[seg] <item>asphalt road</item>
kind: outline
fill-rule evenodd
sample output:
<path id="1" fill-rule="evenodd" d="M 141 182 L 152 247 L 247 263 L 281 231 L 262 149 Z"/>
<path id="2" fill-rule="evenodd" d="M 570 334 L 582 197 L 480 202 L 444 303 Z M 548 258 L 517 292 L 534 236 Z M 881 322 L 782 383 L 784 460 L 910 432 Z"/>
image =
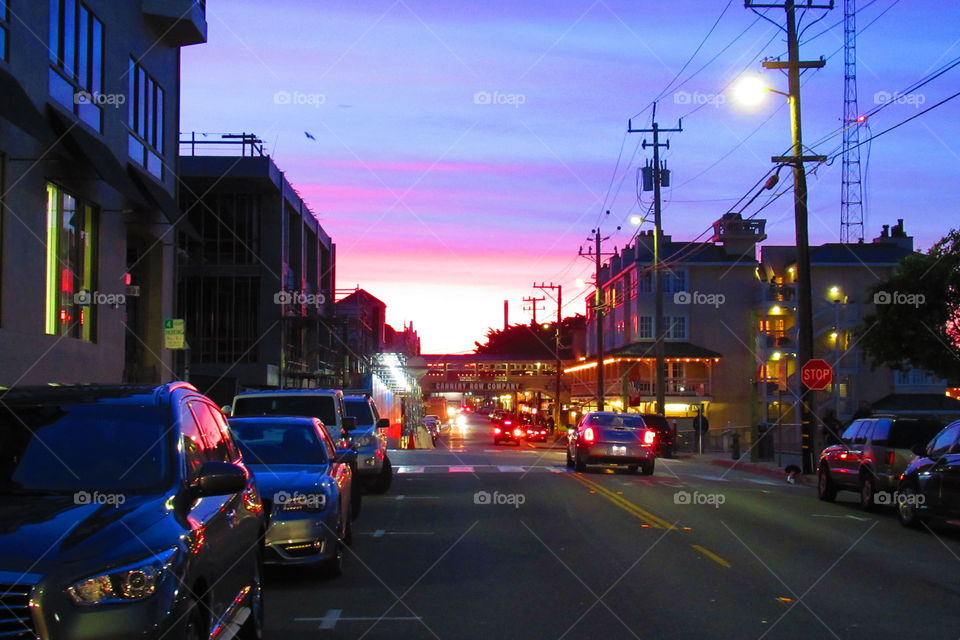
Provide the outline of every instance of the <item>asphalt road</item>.
<path id="1" fill-rule="evenodd" d="M 327 581 L 306 570 L 271 570 L 267 576 L 267 639 L 272 640 L 388 638 L 392 640 L 439 639 L 754 638 L 960 638 L 960 535 L 952 531 L 913 531 L 902 528 L 891 511 L 866 515 L 857 508 L 855 494 L 841 494 L 836 504 L 818 502 L 814 489 L 688 460 L 659 460 L 652 478 L 608 471 L 579 474 L 566 471 L 563 450 L 540 445 L 492 446 L 487 420 L 477 415 L 464 430 L 442 437 L 436 450 L 390 452 L 398 473 L 388 495 L 366 497 L 342 578 Z"/>

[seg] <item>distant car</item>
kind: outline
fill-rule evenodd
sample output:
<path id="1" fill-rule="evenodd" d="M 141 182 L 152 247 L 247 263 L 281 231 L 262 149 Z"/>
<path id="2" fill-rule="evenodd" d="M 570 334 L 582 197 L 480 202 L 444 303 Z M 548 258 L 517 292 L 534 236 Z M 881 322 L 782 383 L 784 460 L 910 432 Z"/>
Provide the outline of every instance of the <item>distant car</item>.
<path id="1" fill-rule="evenodd" d="M 493 444 L 497 445 L 504 441 L 512 442 L 518 445 L 526 434 L 526 429 L 515 414 L 504 414 L 496 425 L 492 427 L 493 435 Z"/>
<path id="2" fill-rule="evenodd" d="M 491 421 L 495 424 L 499 422 L 508 412 L 502 409 L 496 409 L 490 413 L 489 417 Z"/>
<path id="3" fill-rule="evenodd" d="M 942 423 L 922 419 L 891 416 L 877 416 L 853 421 L 842 434 L 840 443 L 826 447 L 821 454 L 818 466 L 818 496 L 821 500 L 833 501 L 838 491 L 855 491 L 859 493 L 861 507 L 865 510 L 872 510 L 876 504 L 886 502 L 886 498 L 897 488 L 901 475 L 915 456 L 913 448 L 926 445 L 942 428 Z"/>
<path id="4" fill-rule="evenodd" d="M 434 439 L 435 440 L 442 430 L 445 425 L 439 416 L 435 414 L 428 414 L 423 417 L 423 423 Z"/>
<path id="5" fill-rule="evenodd" d="M 349 464 L 357 455 L 353 449 L 337 449 L 318 419 L 302 417 L 255 417 L 230 419 L 230 427 L 242 452 L 248 468 L 253 472 L 270 514 L 265 543 L 265 562 L 269 564 L 318 564 L 334 578 L 342 573 L 343 546 L 350 544 L 352 537 L 351 496 L 353 476 Z"/>
<path id="6" fill-rule="evenodd" d="M 530 424 L 525 426 L 525 433 L 524 438 L 530 442 L 546 442 L 547 440 L 548 430 L 544 425 Z"/>
<path id="7" fill-rule="evenodd" d="M 348 432 L 350 443 L 357 449 L 356 473 L 358 482 L 362 482 L 367 491 L 377 494 L 387 493 L 391 485 L 393 474 L 392 463 L 388 454 L 387 439 L 384 431 L 390 427 L 389 418 L 381 418 L 375 401 L 367 395 L 344 395 L 344 407 L 348 418 L 354 418 L 353 428 Z"/>
<path id="8" fill-rule="evenodd" d="M 927 446 L 915 447 L 916 458 L 910 463 L 898 485 L 895 503 L 900 523 L 908 527 L 918 527 L 923 520 L 933 520 L 953 525 L 960 525 L 960 421 L 955 421 L 936 434 Z"/>
<path id="9" fill-rule="evenodd" d="M 488 406 L 481 406 L 477 408 L 476 413 L 489 416 L 493 410 L 492 407 Z"/>
<path id="10" fill-rule="evenodd" d="M 579 472 L 586 472 L 588 465 L 625 465 L 629 471 L 635 473 L 639 470 L 644 475 L 653 475 L 655 467 L 656 444 L 657 432 L 653 429 L 647 427 L 641 415 L 609 412 L 590 412 L 583 417 L 568 439 L 567 456 L 567 466 Z"/>
<path id="11" fill-rule="evenodd" d="M 0 585 L 0 637 L 12 639 L 207 639 L 228 628 L 245 640 L 263 637 L 262 540 L 268 524 L 253 475 L 247 470 L 219 409 L 191 385 L 179 381 L 161 386 L 94 386 L 23 388 L 6 391 L 0 404 Z"/>
<path id="12" fill-rule="evenodd" d="M 640 414 L 646 427 L 654 429 L 657 433 L 656 448 L 656 456 L 667 458 L 673 457 L 675 440 L 675 430 L 663 416 L 656 414 Z"/>

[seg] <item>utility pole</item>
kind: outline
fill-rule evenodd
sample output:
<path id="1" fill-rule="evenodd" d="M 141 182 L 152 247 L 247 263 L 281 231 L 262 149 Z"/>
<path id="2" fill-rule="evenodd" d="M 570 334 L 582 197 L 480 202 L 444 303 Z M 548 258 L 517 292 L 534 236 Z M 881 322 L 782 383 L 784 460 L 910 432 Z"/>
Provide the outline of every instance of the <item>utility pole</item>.
<path id="1" fill-rule="evenodd" d="M 543 301 L 547 298 L 541 297 L 540 298 L 534 297 L 526 297 L 522 299 L 524 303 L 531 303 L 531 307 L 524 307 L 524 310 L 532 310 L 532 323 L 537 325 L 537 311 L 543 308 L 538 309 L 538 303 Z"/>
<path id="2" fill-rule="evenodd" d="M 560 354 L 560 336 L 562 317 L 562 286 L 551 282 L 549 285 L 542 283 L 538 284 L 534 283 L 533 287 L 544 291 L 556 289 L 557 314 L 555 332 L 555 352 L 556 380 L 555 378 L 556 389 L 554 401 L 554 424 L 556 429 L 560 429 L 561 413 L 560 400 L 561 392 L 562 370 L 562 362 Z"/>
<path id="3" fill-rule="evenodd" d="M 587 240 L 594 242 L 595 250 L 591 246 L 585 254 L 581 246 L 580 255 L 593 260 L 595 271 L 595 289 L 593 310 L 596 324 L 597 370 L 597 411 L 604 411 L 605 407 L 604 347 L 603 325 L 604 321 L 604 308 L 602 289 L 602 259 L 605 254 L 602 251 L 602 242 L 610 237 L 602 237 L 599 226 L 591 231 L 593 235 Z M 609 216 L 609 209 L 604 215 Z"/>
<path id="4" fill-rule="evenodd" d="M 644 138 L 641 145 L 645 150 L 648 146 L 653 148 L 653 180 L 654 202 L 654 253 L 653 262 L 655 289 L 655 368 L 656 414 L 665 415 L 665 344 L 666 330 L 664 316 L 664 296 L 661 265 L 662 257 L 662 241 L 661 192 L 666 172 L 661 164 L 659 151 L 661 147 L 669 149 L 669 140 L 661 144 L 659 136 L 660 132 L 682 132 L 682 122 L 678 121 L 677 127 L 672 129 L 661 129 L 656 121 L 656 102 L 653 102 L 652 127 L 648 129 L 633 129 L 631 121 L 628 121 L 628 133 L 652 133 L 653 141 L 649 144 Z"/>
<path id="5" fill-rule="evenodd" d="M 745 8 L 780 8 L 786 11 L 786 30 L 788 46 L 788 61 L 763 61 L 764 68 L 786 70 L 789 89 L 788 95 L 791 117 L 792 151 L 790 156 L 775 156 L 771 160 L 778 164 L 791 164 L 793 168 L 795 221 L 797 252 L 797 272 L 798 312 L 796 321 L 798 330 L 798 355 L 795 375 L 799 376 L 801 368 L 813 355 L 812 298 L 808 228 L 807 189 L 804 162 L 826 162 L 826 156 L 803 155 L 800 89 L 801 69 L 822 68 L 826 60 L 800 61 L 796 14 L 797 2 L 801 2 L 800 7 L 804 9 L 833 9 L 834 1 L 821 5 L 812 0 L 785 0 L 779 3 L 758 3 L 751 0 L 745 0 Z M 801 431 L 802 461 L 802 473 L 812 473 L 814 466 L 813 453 L 814 429 L 812 405 L 813 392 L 801 383 L 799 396 Z"/>

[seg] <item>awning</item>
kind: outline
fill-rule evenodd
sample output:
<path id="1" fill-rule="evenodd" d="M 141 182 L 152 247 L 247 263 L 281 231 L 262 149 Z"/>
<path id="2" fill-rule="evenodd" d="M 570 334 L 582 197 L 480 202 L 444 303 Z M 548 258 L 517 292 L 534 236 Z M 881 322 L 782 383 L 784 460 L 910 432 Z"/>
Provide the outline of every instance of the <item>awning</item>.
<path id="1" fill-rule="evenodd" d="M 687 342 L 676 342 L 664 341 L 664 357 L 672 359 L 683 358 L 698 358 L 705 359 L 721 358 L 722 354 L 706 348 Z M 645 343 L 632 343 L 605 353 L 605 357 L 655 358 L 655 343 L 650 341 Z"/>
<path id="2" fill-rule="evenodd" d="M 23 89 L 19 82 L 7 71 L 0 69 L 0 117 L 8 121 L 19 129 L 45 144 L 49 145 L 53 143 L 55 139 L 53 132 L 41 113 Z"/>
<path id="3" fill-rule="evenodd" d="M 118 192 L 133 202 L 146 207 L 151 206 L 145 195 L 133 182 L 108 146 L 95 135 L 87 131 L 83 125 L 61 113 L 55 108 L 48 105 L 47 110 L 53 125 L 53 130 L 62 140 L 62 144 L 73 156 L 86 160 L 101 179 Z"/>

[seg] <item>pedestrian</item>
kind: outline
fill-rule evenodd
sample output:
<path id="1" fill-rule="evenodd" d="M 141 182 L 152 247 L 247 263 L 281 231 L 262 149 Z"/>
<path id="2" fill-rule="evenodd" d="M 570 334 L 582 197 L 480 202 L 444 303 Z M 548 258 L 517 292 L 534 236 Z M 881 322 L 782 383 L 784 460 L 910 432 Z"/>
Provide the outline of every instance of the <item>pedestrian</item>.
<path id="1" fill-rule="evenodd" d="M 825 446 L 836 444 L 840 443 L 840 434 L 843 429 L 843 425 L 837 418 L 833 410 L 829 409 L 825 412 L 821 422 L 821 428 L 822 440 Z"/>

